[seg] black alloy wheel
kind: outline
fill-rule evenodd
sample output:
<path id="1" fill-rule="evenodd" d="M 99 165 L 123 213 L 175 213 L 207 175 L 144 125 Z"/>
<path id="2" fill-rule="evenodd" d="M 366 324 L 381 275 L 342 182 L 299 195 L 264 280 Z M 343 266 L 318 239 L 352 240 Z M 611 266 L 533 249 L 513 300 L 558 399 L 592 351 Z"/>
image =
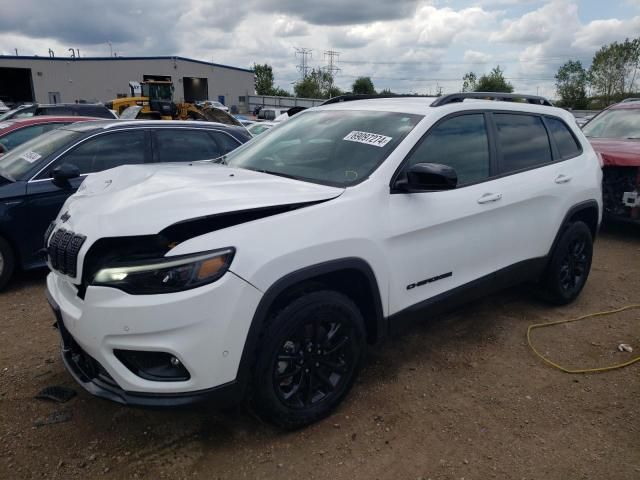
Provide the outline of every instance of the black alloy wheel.
<path id="1" fill-rule="evenodd" d="M 581 288 L 585 282 L 585 278 L 588 273 L 590 259 L 587 255 L 588 248 L 586 239 L 582 237 L 573 240 L 570 244 L 561 263 L 559 274 L 560 284 L 560 288 L 569 296 L 573 294 L 577 288 Z"/>
<path id="2" fill-rule="evenodd" d="M 593 248 L 592 232 L 583 221 L 577 221 L 567 226 L 560 236 L 552 254 L 543 279 L 543 297 L 553 304 L 562 305 L 570 303 L 575 300 L 585 286 L 591 267 Z"/>
<path id="3" fill-rule="evenodd" d="M 364 322 L 359 310 L 350 298 L 335 291 L 322 290 L 307 293 L 294 299 L 270 318 L 257 356 L 254 377 L 253 406 L 263 418 L 283 428 L 292 429 L 305 426 L 329 415 L 348 393 L 354 382 L 364 358 L 366 347 Z"/>
<path id="4" fill-rule="evenodd" d="M 273 370 L 273 380 L 278 397 L 287 406 L 293 408 L 307 408 L 326 399 L 340 389 L 341 384 L 346 380 L 354 362 L 354 340 L 353 327 L 338 318 L 316 316 L 299 326 L 281 345 Z"/>

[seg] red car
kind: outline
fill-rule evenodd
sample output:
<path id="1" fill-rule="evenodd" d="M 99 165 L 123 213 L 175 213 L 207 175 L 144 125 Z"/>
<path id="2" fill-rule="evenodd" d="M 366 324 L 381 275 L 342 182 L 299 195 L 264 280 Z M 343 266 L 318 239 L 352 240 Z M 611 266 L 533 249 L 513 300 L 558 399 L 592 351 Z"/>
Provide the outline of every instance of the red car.
<path id="1" fill-rule="evenodd" d="M 594 149 L 600 157 L 603 168 L 603 190 L 604 216 L 611 219 L 640 223 L 640 99 L 629 99 L 611 106 L 604 110 L 583 126 L 583 131 L 590 141 Z"/>
<path id="2" fill-rule="evenodd" d="M 99 120 L 93 117 L 65 116 L 34 116 L 34 117 L 6 120 L 0 122 L 0 157 L 17 146 L 48 131 L 64 125 L 80 121 Z"/>

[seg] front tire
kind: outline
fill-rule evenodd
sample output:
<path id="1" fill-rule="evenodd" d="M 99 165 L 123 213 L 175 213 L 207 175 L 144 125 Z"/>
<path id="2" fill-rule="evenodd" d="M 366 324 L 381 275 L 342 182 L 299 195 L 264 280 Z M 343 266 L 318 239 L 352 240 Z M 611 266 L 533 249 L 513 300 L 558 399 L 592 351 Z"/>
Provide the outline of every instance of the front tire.
<path id="1" fill-rule="evenodd" d="M 305 294 L 295 299 L 271 318 L 264 335 L 255 370 L 253 403 L 259 414 L 266 420 L 286 429 L 300 428 L 326 417 L 346 396 L 354 383 L 363 361 L 366 348 L 364 324 L 362 316 L 356 305 L 346 296 L 338 292 L 322 290 Z"/>
<path id="2" fill-rule="evenodd" d="M 14 273 L 15 267 L 15 257 L 12 249 L 8 242 L 4 238 L 0 237 L 0 291 L 2 291 Z"/>
<path id="3" fill-rule="evenodd" d="M 555 305 L 563 305 L 573 302 L 581 292 L 587 280 L 592 262 L 593 246 L 592 234 L 588 226 L 584 222 L 578 221 L 569 225 L 562 234 L 553 252 L 543 280 L 544 298 Z"/>

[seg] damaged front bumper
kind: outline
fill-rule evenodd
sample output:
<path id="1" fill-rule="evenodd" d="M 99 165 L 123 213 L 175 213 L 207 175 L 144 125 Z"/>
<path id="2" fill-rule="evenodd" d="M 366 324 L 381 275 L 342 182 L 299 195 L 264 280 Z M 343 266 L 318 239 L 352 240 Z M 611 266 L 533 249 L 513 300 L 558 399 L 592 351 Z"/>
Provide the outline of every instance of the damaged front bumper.
<path id="1" fill-rule="evenodd" d="M 620 166 L 605 166 L 603 169 L 603 191 L 604 213 L 605 218 L 612 220 L 635 223 L 640 223 L 640 167 Z"/>

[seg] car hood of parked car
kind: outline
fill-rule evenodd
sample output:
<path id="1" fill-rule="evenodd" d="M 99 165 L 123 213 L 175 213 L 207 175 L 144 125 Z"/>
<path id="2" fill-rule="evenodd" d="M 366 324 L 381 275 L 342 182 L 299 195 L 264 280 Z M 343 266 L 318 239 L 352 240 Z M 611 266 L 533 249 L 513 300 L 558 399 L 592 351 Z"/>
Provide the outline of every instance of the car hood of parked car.
<path id="1" fill-rule="evenodd" d="M 625 139 L 603 138 L 588 138 L 594 150 L 602 157 L 603 166 L 640 166 L 640 139 Z"/>
<path id="2" fill-rule="evenodd" d="M 269 207 L 304 204 L 328 200 L 339 196 L 345 189 L 301 181 L 245 169 L 233 168 L 208 162 L 197 162 L 193 164 L 132 165 L 123 166 L 88 176 L 77 192 L 67 200 L 59 215 L 68 218 L 68 228 L 94 238 L 154 234 L 171 225 L 193 219 L 240 211 L 249 211 Z"/>

